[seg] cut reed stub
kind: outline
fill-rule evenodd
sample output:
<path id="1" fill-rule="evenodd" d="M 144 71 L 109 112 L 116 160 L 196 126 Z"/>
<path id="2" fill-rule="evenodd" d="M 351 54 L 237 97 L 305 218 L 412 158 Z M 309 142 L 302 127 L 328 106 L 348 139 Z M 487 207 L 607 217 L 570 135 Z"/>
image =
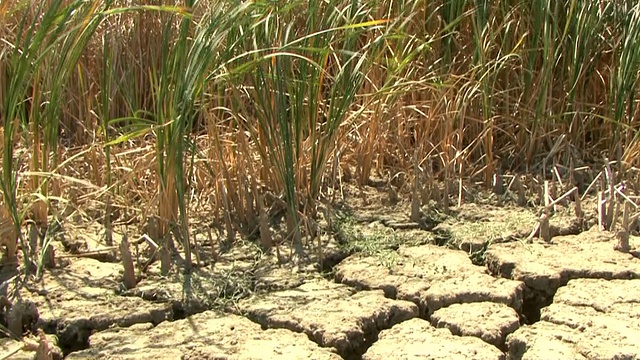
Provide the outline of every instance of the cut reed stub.
<path id="1" fill-rule="evenodd" d="M 214 264 L 218 262 L 219 260 L 219 255 L 217 249 L 216 251 L 216 246 L 213 237 L 211 228 L 209 228 L 207 232 L 209 243 L 210 243 L 212 263 Z"/>
<path id="2" fill-rule="evenodd" d="M 160 251 L 161 273 L 162 276 L 165 276 L 169 274 L 172 265 L 171 258 L 171 253 L 169 248 L 168 247 L 168 240 L 161 246 Z M 166 234 L 167 239 L 171 237 L 171 234 Z"/>
<path id="3" fill-rule="evenodd" d="M 548 214 L 544 213 L 540 216 L 539 221 L 540 225 L 539 234 L 540 238 L 547 243 L 551 241 L 550 226 L 549 218 Z"/>
<path id="4" fill-rule="evenodd" d="M 412 222 L 419 223 L 422 221 L 422 215 L 420 210 L 419 201 L 415 196 L 413 200 L 412 199 L 411 214 L 410 219 Z"/>
<path id="5" fill-rule="evenodd" d="M 494 174 L 493 179 L 493 190 L 494 194 L 499 195 L 499 196 L 504 194 L 505 193 L 504 182 L 503 176 L 498 172 Z"/>
<path id="6" fill-rule="evenodd" d="M 551 205 L 550 204 L 552 201 L 550 190 L 550 182 L 546 180 L 545 180 L 543 185 L 543 189 L 544 197 L 543 203 L 547 212 L 549 209 Z"/>
<path id="7" fill-rule="evenodd" d="M 598 191 L 597 196 L 597 208 L 598 222 L 598 226 L 600 230 L 605 230 L 606 228 L 606 202 L 602 191 Z"/>
<path id="8" fill-rule="evenodd" d="M 527 205 L 526 194 L 524 186 L 519 176 L 516 175 L 514 178 L 514 183 L 513 183 L 516 189 L 517 195 L 517 202 L 518 206 L 524 207 Z"/>
<path id="9" fill-rule="evenodd" d="M 581 199 L 581 197 L 578 191 L 575 191 L 575 196 L 574 209 L 578 224 L 579 228 L 582 229 L 584 228 L 584 214 L 582 210 Z"/>
<path id="10" fill-rule="evenodd" d="M 441 198 L 441 203 L 442 209 L 445 214 L 449 214 L 450 202 L 449 196 L 450 192 L 448 177 L 447 177 L 444 182 L 443 192 Z"/>
<path id="11" fill-rule="evenodd" d="M 388 198 L 389 204 L 394 205 L 396 205 L 399 201 L 399 196 L 394 186 L 389 183 L 388 186 Z"/>
<path id="12" fill-rule="evenodd" d="M 121 255 L 124 271 L 122 280 L 124 287 L 128 290 L 136 287 L 137 283 L 135 276 L 135 273 L 133 259 L 129 248 L 129 244 L 127 239 L 127 235 L 125 233 L 120 244 L 120 249 Z"/>
<path id="13" fill-rule="evenodd" d="M 419 223 L 421 220 L 422 214 L 421 216 L 420 206 L 421 202 L 417 186 L 415 186 L 414 189 L 412 196 L 410 220 L 414 222 Z"/>
<path id="14" fill-rule="evenodd" d="M 56 267 L 55 254 L 55 250 L 53 246 L 49 243 L 44 247 L 43 262 L 43 266 L 48 269 L 51 269 Z"/>
<path id="15" fill-rule="evenodd" d="M 622 223 L 621 225 L 623 230 L 629 231 L 630 229 L 630 211 L 631 211 L 630 207 L 631 207 L 630 203 L 625 201 L 623 211 L 623 218 Z"/>
<path id="16" fill-rule="evenodd" d="M 614 250 L 625 253 L 629 253 L 630 249 L 629 238 L 629 234 L 627 230 L 622 229 L 617 232 L 616 231 L 615 237 L 617 241 L 615 245 L 614 246 Z"/>
<path id="17" fill-rule="evenodd" d="M 50 344 L 45 334 L 42 329 L 38 329 L 37 334 L 38 343 L 36 351 L 36 357 L 35 355 L 36 360 L 53 360 L 58 358 L 62 358 L 62 353 L 56 351 L 55 347 Z"/>
<path id="18" fill-rule="evenodd" d="M 35 222 L 31 222 L 29 226 L 29 243 L 30 249 L 29 253 L 33 257 L 37 255 L 38 244 L 40 243 L 40 233 L 38 228 Z"/>
<path id="19" fill-rule="evenodd" d="M 0 208 L 0 246 L 5 248 L 3 260 L 5 264 L 11 263 L 17 260 L 17 256 L 16 255 L 17 251 L 18 235 L 12 219 L 9 216 L 9 215 L 4 208 Z"/>
<path id="20" fill-rule="evenodd" d="M 265 211 L 261 207 L 260 211 L 259 222 L 259 228 L 261 243 L 262 247 L 267 251 L 273 247 L 274 243 L 269 226 L 267 216 Z"/>

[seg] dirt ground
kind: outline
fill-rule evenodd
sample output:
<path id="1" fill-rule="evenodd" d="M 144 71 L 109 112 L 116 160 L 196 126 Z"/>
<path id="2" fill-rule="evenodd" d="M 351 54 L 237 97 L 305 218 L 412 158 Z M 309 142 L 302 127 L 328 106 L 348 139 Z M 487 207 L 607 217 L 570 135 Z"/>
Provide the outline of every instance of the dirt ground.
<path id="1" fill-rule="evenodd" d="M 47 346 L 52 359 L 525 359 L 640 359 L 640 237 L 631 236 L 631 252 L 614 251 L 615 236 L 594 225 L 595 207 L 585 205 L 585 226 L 578 227 L 571 208 L 559 205 L 551 219 L 552 242 L 544 242 L 531 234 L 539 218 L 536 207 L 520 207 L 492 196 L 451 208 L 448 214 L 436 211 L 433 204 L 424 204 L 421 222 L 410 222 L 410 202 L 392 201 L 384 190 L 368 187 L 347 191 L 345 203 L 336 209 L 330 222 L 321 223 L 320 243 L 310 242 L 301 265 L 281 264 L 277 261 L 289 251 L 285 246 L 265 253 L 251 240 L 240 241 L 231 251 L 215 253 L 207 239 L 196 234 L 198 266 L 187 276 L 175 269 L 163 277 L 157 262 L 138 274 L 137 287 L 127 291 L 122 284 L 123 265 L 99 243 L 100 224 L 88 222 L 74 227 L 74 232 L 55 240 L 56 267 L 45 272 L 41 280 L 23 286 L 13 307 L 22 306 L 22 329 L 27 335 L 22 342 L 8 337 L 0 339 L 0 359 L 35 359 L 37 348 Z M 150 252 L 143 243 L 132 247 L 138 271 L 147 262 Z M 4 281 L 12 277 L 5 270 Z M 13 285 L 5 281 L 5 291 Z"/>

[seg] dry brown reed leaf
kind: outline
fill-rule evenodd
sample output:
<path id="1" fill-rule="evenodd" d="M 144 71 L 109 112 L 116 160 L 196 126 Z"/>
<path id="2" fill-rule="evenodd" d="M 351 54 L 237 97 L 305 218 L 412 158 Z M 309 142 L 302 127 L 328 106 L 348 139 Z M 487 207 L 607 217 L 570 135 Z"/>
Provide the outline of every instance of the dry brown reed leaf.
<path id="1" fill-rule="evenodd" d="M 6 261 L 10 261 L 14 260 L 16 256 L 17 248 L 18 237 L 16 233 L 13 221 L 7 214 L 6 210 L 2 209 L 0 212 L 0 246 L 4 246 L 6 248 L 5 253 L 7 257 Z"/>

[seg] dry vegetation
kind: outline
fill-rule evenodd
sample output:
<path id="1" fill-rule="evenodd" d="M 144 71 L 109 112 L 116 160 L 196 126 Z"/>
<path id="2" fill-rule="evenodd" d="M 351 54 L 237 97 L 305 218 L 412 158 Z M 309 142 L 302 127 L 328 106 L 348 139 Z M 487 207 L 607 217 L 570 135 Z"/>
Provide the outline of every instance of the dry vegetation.
<path id="1" fill-rule="evenodd" d="M 186 272 L 190 269 L 195 232 L 214 227 L 220 230 L 210 237 L 231 246 L 238 236 L 258 235 L 263 248 L 291 242 L 301 256 L 303 238 L 313 238 L 320 207 L 338 198 L 343 182 L 368 183 L 371 178 L 383 178 L 407 195 L 444 180 L 444 205 L 480 181 L 487 186 L 507 172 L 548 172 L 566 178 L 575 169 L 613 159 L 620 176 L 633 181 L 640 147 L 637 84 L 640 56 L 640 7 L 635 1 L 576 0 L 532 1 L 337 1 L 188 1 L 169 4 L 114 0 L 92 1 L 46 0 L 37 2 L 2 0 L 0 4 L 0 118 L 2 122 L 2 159 L 0 231 L 6 250 L 5 263 L 19 259 L 25 273 L 38 273 L 47 262 L 52 223 L 71 224 L 89 220 L 103 223 L 105 244 L 115 250 L 116 235 L 126 233 L 130 240 L 144 232 L 158 246 L 164 272 L 169 271 L 172 248 L 184 251 Z M 285 237 L 270 231 L 273 220 L 283 214 Z"/>

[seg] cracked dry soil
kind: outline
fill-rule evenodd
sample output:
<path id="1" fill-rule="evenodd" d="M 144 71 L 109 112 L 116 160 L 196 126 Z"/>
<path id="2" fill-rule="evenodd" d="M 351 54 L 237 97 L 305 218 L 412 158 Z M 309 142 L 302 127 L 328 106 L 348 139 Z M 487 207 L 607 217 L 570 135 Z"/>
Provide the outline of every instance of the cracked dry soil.
<path id="1" fill-rule="evenodd" d="M 330 275 L 322 276 L 313 270 L 298 272 L 273 266 L 259 268 L 249 260 L 198 268 L 190 278 L 149 276 L 141 280 L 135 292 L 119 291 L 121 265 L 87 258 L 71 260 L 65 268 L 46 271 L 42 282 L 21 289 L 21 296 L 34 304 L 39 312 L 29 326 L 57 336 L 51 339 L 59 348 L 54 357 L 70 359 L 464 359 L 640 359 L 640 258 L 612 250 L 615 242 L 608 233 L 593 229 L 577 234 L 560 231 L 550 244 L 517 240 L 524 231 L 522 224 L 509 217 L 512 210 L 468 205 L 478 211 L 478 217 L 466 222 L 456 221 L 440 226 L 439 235 L 448 228 L 457 234 L 447 246 L 435 245 L 431 231 L 421 230 L 426 242 L 395 243 L 375 253 L 357 252 L 340 256 Z M 11 353 L 11 359 L 31 359 L 35 355 L 18 342 L 4 338 L 0 348 L 0 355 Z M 222 312 L 212 299 L 231 294 L 237 299 Z M 210 279 L 233 278 L 233 272 L 249 276 L 248 284 L 214 281 Z M 486 246 L 483 265 L 476 265 L 468 253 Z M 182 289 L 186 281 L 192 291 L 189 302 L 183 301 Z M 369 223 L 358 224 L 364 234 L 376 220 L 369 215 Z M 415 230 L 391 229 L 395 232 L 410 231 L 412 239 L 420 234 Z M 638 237 L 631 237 L 632 247 L 640 245 Z M 488 228 L 477 225 L 482 222 L 492 225 Z"/>

